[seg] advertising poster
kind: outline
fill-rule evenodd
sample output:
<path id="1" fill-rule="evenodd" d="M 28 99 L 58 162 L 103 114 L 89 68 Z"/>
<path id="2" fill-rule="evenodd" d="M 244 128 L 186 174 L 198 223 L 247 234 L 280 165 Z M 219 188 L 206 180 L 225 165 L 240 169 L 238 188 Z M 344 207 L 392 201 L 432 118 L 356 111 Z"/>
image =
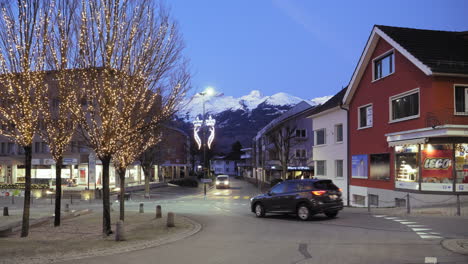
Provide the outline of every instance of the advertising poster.
<path id="1" fill-rule="evenodd" d="M 450 149 L 444 149 L 440 150 L 435 149 L 431 150 L 422 150 L 422 172 L 423 182 L 432 183 L 448 183 L 452 182 L 453 171 L 452 168 L 452 156 L 453 151 Z"/>
<path id="2" fill-rule="evenodd" d="M 368 177 L 368 156 L 366 155 L 353 155 L 352 158 L 352 177 L 355 178 L 362 178 L 367 179 Z"/>

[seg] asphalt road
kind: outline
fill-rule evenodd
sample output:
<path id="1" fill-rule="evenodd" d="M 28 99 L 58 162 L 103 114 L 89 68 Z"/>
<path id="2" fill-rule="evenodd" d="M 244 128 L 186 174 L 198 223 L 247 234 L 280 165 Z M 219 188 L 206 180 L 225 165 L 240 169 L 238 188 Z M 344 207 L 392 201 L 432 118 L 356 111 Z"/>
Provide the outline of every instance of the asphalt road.
<path id="1" fill-rule="evenodd" d="M 224 263 L 272 264 L 319 263 L 373 263 L 433 263 L 431 257 L 437 258 L 438 263 L 468 263 L 468 256 L 453 253 L 442 248 L 440 241 L 445 238 L 467 237 L 468 233 L 467 219 L 452 217 L 391 217 L 383 215 L 370 215 L 364 209 L 346 208 L 334 220 L 320 215 L 315 216 L 311 221 L 305 222 L 298 221 L 294 216 L 269 215 L 265 218 L 257 218 L 249 209 L 250 197 L 258 193 L 252 185 L 243 181 L 231 179 L 232 189 L 222 190 L 210 189 L 206 198 L 199 193 L 200 189 L 173 187 L 153 189 L 152 200 L 138 200 L 139 195 L 133 195 L 135 200 L 127 202 L 127 208 L 135 211 L 140 202 L 145 202 L 145 212 L 157 204 L 162 204 L 163 213 L 170 211 L 187 216 L 202 224 L 203 228 L 200 232 L 186 239 L 158 247 L 117 255 L 84 259 L 67 263 L 201 263 L 205 264 Z"/>

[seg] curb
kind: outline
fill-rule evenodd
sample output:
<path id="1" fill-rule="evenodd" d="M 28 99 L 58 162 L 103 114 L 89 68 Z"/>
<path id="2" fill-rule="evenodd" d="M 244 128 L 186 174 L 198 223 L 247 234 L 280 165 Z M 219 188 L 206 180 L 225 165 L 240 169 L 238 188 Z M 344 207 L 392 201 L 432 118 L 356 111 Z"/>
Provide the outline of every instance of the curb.
<path id="1" fill-rule="evenodd" d="M 130 244 L 113 246 L 109 248 L 100 249 L 100 250 L 84 252 L 80 253 L 70 252 L 68 256 L 63 256 L 47 255 L 26 259 L 16 259 L 19 263 L 26 262 L 30 264 L 35 264 L 52 263 L 70 261 L 84 259 L 94 257 L 99 257 L 119 254 L 151 248 L 175 242 L 182 239 L 192 236 L 201 231 L 202 225 L 187 217 L 179 216 L 181 218 L 185 219 L 192 225 L 192 229 L 186 231 L 175 235 L 170 237 L 146 241 L 136 242 Z"/>
<path id="2" fill-rule="evenodd" d="M 465 255 L 468 255 L 468 239 L 446 239 L 441 242 L 441 243 L 444 248 L 453 252 Z"/>

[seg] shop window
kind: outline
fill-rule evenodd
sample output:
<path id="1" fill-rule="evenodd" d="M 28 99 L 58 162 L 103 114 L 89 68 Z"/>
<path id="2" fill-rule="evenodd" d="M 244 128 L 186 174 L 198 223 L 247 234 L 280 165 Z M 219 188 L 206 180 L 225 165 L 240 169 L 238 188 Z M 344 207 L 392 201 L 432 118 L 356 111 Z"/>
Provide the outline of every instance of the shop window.
<path id="1" fill-rule="evenodd" d="M 453 191 L 453 170 L 452 166 L 453 162 L 452 159 L 453 153 L 452 144 L 425 144 L 421 146 L 421 156 L 422 160 L 421 164 L 422 168 L 422 190 L 435 191 Z"/>
<path id="2" fill-rule="evenodd" d="M 377 80 L 387 76 L 393 73 L 394 71 L 394 53 L 390 52 L 374 60 L 374 80 Z"/>
<path id="3" fill-rule="evenodd" d="M 368 105 L 367 105 L 359 107 L 358 112 L 359 128 L 365 128 L 372 127 L 373 121 L 373 114 L 372 105 L 370 104 Z"/>
<path id="4" fill-rule="evenodd" d="M 455 93 L 454 97 L 455 101 L 455 114 L 460 115 L 468 115 L 468 87 L 466 86 L 456 86 L 455 89 Z"/>
<path id="5" fill-rule="evenodd" d="M 391 97 L 390 110 L 391 116 L 390 121 L 401 121 L 405 120 L 419 117 L 419 88 L 406 93 L 399 95 Z"/>
<path id="6" fill-rule="evenodd" d="M 322 145 L 326 144 L 326 137 L 325 139 L 326 132 L 325 127 L 324 129 L 320 129 L 315 131 L 315 141 L 316 139 L 315 145 Z"/>
<path id="7" fill-rule="evenodd" d="M 467 192 L 468 192 L 468 144 L 455 144 L 455 159 L 456 181 L 456 191 Z"/>
<path id="8" fill-rule="evenodd" d="M 335 163 L 335 167 L 336 175 L 334 176 L 339 177 L 343 177 L 343 160 L 336 160 Z"/>
<path id="9" fill-rule="evenodd" d="M 387 153 L 383 154 L 371 154 L 370 157 L 370 173 L 369 178 L 373 180 L 383 180 L 387 181 L 390 180 L 390 155 Z"/>
<path id="10" fill-rule="evenodd" d="M 342 124 L 339 124 L 335 125 L 335 142 L 337 142 L 338 143 L 343 141 L 343 126 Z"/>
<path id="11" fill-rule="evenodd" d="M 395 159 L 396 177 L 395 182 L 397 188 L 410 189 L 419 189 L 419 165 L 418 154 L 419 150 L 418 145 L 408 145 L 404 146 L 395 146 Z"/>
<path id="12" fill-rule="evenodd" d="M 322 161 L 324 160 L 320 161 L 316 161 L 316 169 L 315 171 L 317 176 L 326 176 L 326 161 Z"/>

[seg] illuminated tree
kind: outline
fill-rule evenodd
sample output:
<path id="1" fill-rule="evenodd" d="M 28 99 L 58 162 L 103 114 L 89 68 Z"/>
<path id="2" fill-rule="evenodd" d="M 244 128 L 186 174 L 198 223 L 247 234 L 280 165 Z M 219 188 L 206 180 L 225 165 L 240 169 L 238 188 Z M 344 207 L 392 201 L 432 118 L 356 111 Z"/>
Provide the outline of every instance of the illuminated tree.
<path id="1" fill-rule="evenodd" d="M 32 144 L 37 131 L 39 119 L 39 98 L 44 98 L 48 88 L 44 85 L 45 55 L 45 45 L 44 40 L 48 34 L 47 29 L 50 21 L 49 12 L 44 10 L 49 10 L 49 1 L 31 0 L 1 1 L 0 3 L 1 13 L 0 28 L 0 133 L 16 143 L 25 150 L 25 194 L 22 223 L 21 238 L 29 235 L 29 213 L 30 205 Z"/>
<path id="2" fill-rule="evenodd" d="M 61 185 L 61 171 L 63 164 L 63 154 L 68 147 L 77 127 L 77 117 L 82 109 L 79 100 L 79 84 L 78 79 L 79 75 L 74 68 L 75 58 L 75 52 L 77 49 L 75 38 L 76 16 L 76 9 L 78 6 L 79 1 L 59 0 L 55 2 L 55 8 L 51 14 L 51 22 L 48 37 L 44 39 L 47 49 L 47 57 L 48 73 L 45 80 L 49 88 L 45 97 L 41 98 L 40 108 L 41 112 L 41 126 L 39 132 L 40 136 L 48 145 L 52 156 L 56 164 L 56 184 L 54 226 L 60 226 L 61 208 L 61 196 L 62 192 Z"/>
<path id="3" fill-rule="evenodd" d="M 134 1 L 104 0 L 83 1 L 80 10 L 81 17 L 79 41 L 79 66 L 82 70 L 83 92 L 86 96 L 87 106 L 80 118 L 80 130 L 82 135 L 101 161 L 103 165 L 103 233 L 111 235 L 109 191 L 109 167 L 112 159 L 118 151 L 128 151 L 125 142 L 137 135 L 143 136 L 146 132 L 154 129 L 174 114 L 178 105 L 188 88 L 189 76 L 186 70 L 186 63 L 181 54 L 183 46 L 177 26 L 162 6 L 155 6 L 151 0 Z M 157 112 L 153 111 L 157 105 Z"/>

